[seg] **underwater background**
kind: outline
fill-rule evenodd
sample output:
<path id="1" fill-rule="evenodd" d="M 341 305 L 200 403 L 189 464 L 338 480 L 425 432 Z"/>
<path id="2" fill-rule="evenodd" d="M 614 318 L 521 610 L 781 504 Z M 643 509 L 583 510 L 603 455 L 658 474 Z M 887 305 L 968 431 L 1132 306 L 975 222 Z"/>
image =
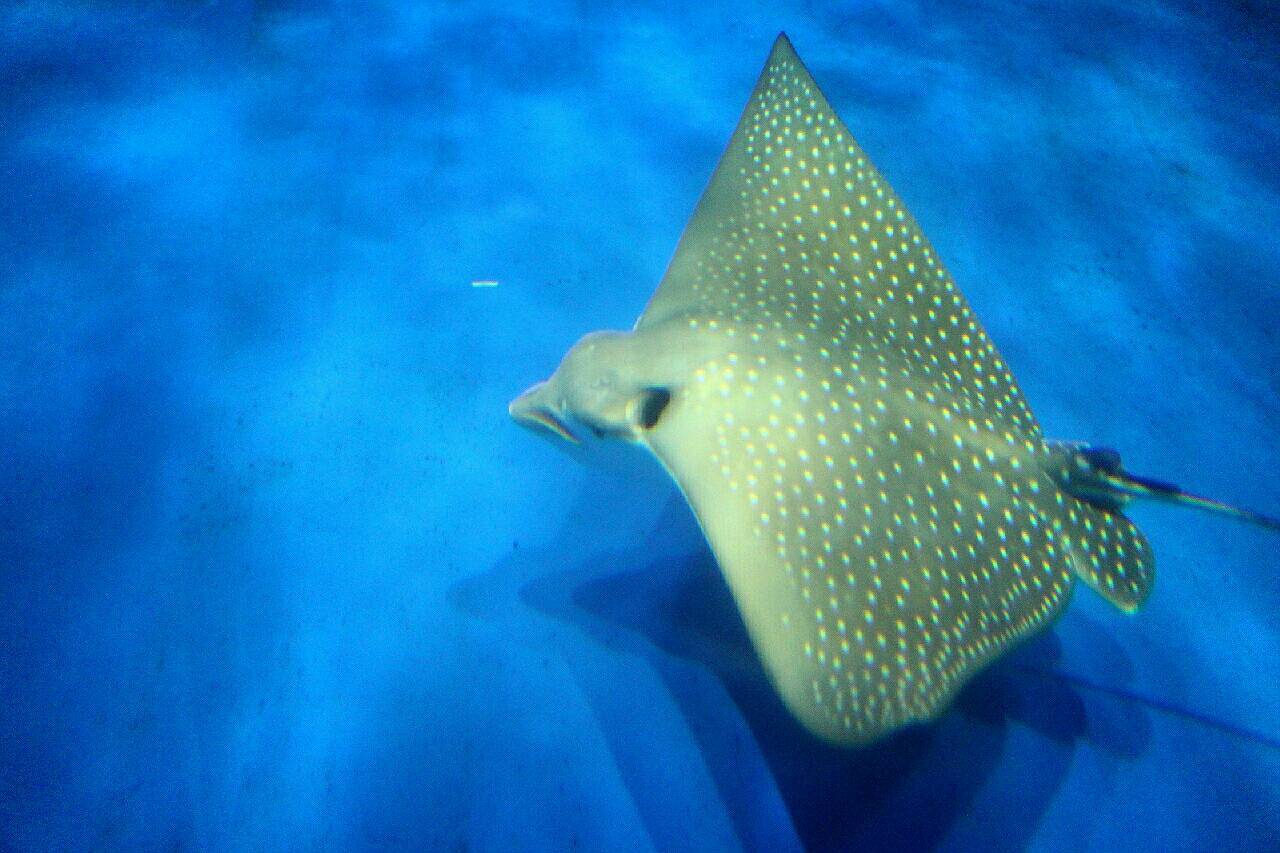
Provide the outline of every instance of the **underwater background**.
<path id="1" fill-rule="evenodd" d="M 505 406 L 588 330 L 629 327 L 651 294 L 779 31 L 785 29 L 843 120 L 910 206 L 1014 371 L 1048 434 L 1118 447 L 1131 469 L 1266 512 L 1280 512 L 1280 14 L 1266 2 L 1117 2 L 581 3 L 5 3 L 0 28 L 0 850 L 791 850 L 795 849 L 1276 850 L 1280 826 L 1280 537 L 1204 514 L 1143 504 L 1132 512 L 1157 551 L 1157 590 L 1139 615 L 1123 616 L 1082 586 L 1059 623 L 976 678 L 942 719 L 863 750 L 831 750 L 805 734 L 771 692 L 692 515 L 657 465 L 640 459 L 586 467 L 509 421 Z"/>

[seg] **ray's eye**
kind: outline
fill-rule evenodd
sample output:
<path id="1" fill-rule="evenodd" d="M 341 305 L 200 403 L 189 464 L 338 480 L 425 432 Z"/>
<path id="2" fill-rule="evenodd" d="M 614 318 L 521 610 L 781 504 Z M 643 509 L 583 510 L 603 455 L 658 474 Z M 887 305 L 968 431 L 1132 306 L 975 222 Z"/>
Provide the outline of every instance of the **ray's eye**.
<path id="1" fill-rule="evenodd" d="M 656 426 L 671 399 L 671 392 L 665 388 L 655 387 L 644 389 L 637 411 L 638 424 L 644 429 L 649 430 Z"/>

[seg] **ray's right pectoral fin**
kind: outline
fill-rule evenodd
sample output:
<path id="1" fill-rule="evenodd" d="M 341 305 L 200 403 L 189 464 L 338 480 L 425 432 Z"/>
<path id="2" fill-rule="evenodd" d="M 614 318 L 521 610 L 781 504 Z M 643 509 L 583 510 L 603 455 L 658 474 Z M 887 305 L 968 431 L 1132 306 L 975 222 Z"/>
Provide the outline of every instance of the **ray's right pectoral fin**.
<path id="1" fill-rule="evenodd" d="M 1061 533 L 1065 540 L 1071 562 L 1077 576 L 1097 593 L 1125 613 L 1135 613 L 1145 602 L 1153 589 L 1155 570 L 1154 556 L 1145 536 L 1121 511 L 1105 509 L 1063 493 L 1061 498 L 1069 504 Z"/>

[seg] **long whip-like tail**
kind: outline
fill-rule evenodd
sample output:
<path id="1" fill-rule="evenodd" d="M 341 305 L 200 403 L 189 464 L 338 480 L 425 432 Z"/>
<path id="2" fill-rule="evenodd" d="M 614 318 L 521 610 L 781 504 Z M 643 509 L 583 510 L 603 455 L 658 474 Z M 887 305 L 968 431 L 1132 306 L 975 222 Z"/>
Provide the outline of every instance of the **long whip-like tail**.
<path id="1" fill-rule="evenodd" d="M 1204 510 L 1251 523 L 1280 532 L 1280 518 L 1260 513 L 1186 491 L 1173 484 L 1120 471 L 1116 473 L 1101 472 L 1101 479 L 1114 491 L 1134 497 L 1149 498 Z"/>
<path id="2" fill-rule="evenodd" d="M 1119 454 L 1112 449 L 1067 442 L 1055 442 L 1052 446 L 1058 457 L 1056 476 L 1063 487 L 1078 498 L 1110 510 L 1118 510 L 1134 498 L 1145 498 L 1200 509 L 1240 520 L 1280 532 L 1280 517 L 1260 513 L 1189 492 L 1171 483 L 1130 473 L 1123 468 Z"/>

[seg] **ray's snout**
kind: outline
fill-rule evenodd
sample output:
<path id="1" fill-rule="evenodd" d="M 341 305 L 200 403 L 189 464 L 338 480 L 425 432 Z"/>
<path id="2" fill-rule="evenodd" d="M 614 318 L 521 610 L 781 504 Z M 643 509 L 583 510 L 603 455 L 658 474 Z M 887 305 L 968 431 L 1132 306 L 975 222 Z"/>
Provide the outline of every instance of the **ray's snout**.
<path id="1" fill-rule="evenodd" d="M 548 384 L 545 380 L 534 385 L 514 399 L 509 405 L 508 410 L 511 417 L 523 426 L 544 434 L 549 433 L 574 445 L 581 442 L 569 428 L 561 410 L 553 398 Z"/>

